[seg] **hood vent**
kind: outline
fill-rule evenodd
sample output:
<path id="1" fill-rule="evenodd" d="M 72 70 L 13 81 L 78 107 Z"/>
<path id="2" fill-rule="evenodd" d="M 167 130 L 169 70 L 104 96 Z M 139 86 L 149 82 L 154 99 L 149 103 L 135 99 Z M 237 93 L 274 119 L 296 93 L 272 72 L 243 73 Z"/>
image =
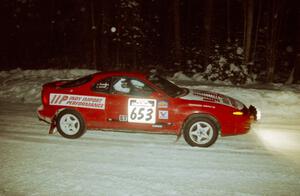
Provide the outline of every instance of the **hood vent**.
<path id="1" fill-rule="evenodd" d="M 227 96 L 220 94 L 207 91 L 197 90 L 194 89 L 189 91 L 191 92 L 187 95 L 183 97 L 181 97 L 182 99 L 193 100 L 205 101 L 209 102 L 218 103 L 224 105 L 230 106 L 236 108 L 238 107 L 236 100 Z"/>

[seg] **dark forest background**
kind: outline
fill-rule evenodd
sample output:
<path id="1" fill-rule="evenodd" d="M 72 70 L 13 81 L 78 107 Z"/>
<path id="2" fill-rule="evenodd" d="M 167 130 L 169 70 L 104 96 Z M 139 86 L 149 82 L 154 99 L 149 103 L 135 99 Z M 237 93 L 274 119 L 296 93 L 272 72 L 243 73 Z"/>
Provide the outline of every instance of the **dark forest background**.
<path id="1" fill-rule="evenodd" d="M 80 68 L 96 69 L 101 71 L 124 70 L 143 71 L 153 69 L 168 75 L 180 71 L 189 76 L 194 76 L 198 74 L 207 79 L 214 80 L 229 80 L 233 83 L 244 83 L 248 79 L 265 82 L 277 82 L 296 83 L 300 78 L 300 2 L 295 0 L 151 0 L 1 0 L 1 33 L 0 62 L 1 70 L 7 70 L 19 67 L 23 69 L 44 69 L 53 68 L 57 69 Z"/>

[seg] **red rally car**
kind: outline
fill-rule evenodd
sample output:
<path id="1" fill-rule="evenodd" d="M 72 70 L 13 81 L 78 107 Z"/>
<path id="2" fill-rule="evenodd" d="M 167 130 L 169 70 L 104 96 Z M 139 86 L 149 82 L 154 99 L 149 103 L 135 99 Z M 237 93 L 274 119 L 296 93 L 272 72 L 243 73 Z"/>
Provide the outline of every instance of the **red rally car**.
<path id="1" fill-rule="evenodd" d="M 220 94 L 206 91 L 183 88 L 179 87 L 173 83 L 155 74 L 128 73 L 120 72 L 110 72 L 108 73 L 97 73 L 74 80 L 69 80 L 57 81 L 49 83 L 43 85 L 42 94 L 42 104 L 38 109 L 38 113 L 39 119 L 51 123 L 51 127 L 48 133 L 52 133 L 54 128 L 64 137 L 69 138 L 77 138 L 83 135 L 87 129 L 96 129 L 109 130 L 114 129 L 121 130 L 140 131 L 175 134 L 179 136 L 183 134 L 184 138 L 190 146 L 207 147 L 213 144 L 218 137 L 219 133 L 223 136 L 241 134 L 247 133 L 250 128 L 251 122 L 257 119 L 257 112 L 254 106 L 247 107 L 239 101 L 230 97 Z"/>

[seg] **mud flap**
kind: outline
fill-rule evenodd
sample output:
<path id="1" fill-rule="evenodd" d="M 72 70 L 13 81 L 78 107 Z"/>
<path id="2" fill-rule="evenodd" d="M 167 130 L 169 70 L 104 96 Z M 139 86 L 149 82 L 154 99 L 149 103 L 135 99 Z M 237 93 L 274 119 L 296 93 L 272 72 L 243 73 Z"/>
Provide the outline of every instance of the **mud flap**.
<path id="1" fill-rule="evenodd" d="M 55 118 L 53 118 L 50 124 L 49 133 L 50 134 L 54 134 L 56 131 L 56 122 Z"/>
<path id="2" fill-rule="evenodd" d="M 180 131 L 180 132 L 177 136 L 176 141 L 175 139 L 174 143 L 177 143 L 181 137 L 182 135 L 182 131 Z"/>

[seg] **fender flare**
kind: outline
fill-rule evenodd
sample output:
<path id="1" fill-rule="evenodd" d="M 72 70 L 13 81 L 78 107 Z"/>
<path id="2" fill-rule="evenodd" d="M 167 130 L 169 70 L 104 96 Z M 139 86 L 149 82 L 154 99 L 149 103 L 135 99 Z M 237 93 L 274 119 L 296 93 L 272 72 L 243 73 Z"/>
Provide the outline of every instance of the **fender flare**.
<path id="1" fill-rule="evenodd" d="M 182 127 L 180 128 L 179 137 L 181 136 L 187 121 L 193 118 L 200 117 L 204 117 L 208 118 L 216 123 L 217 127 L 220 133 L 222 129 L 221 130 L 221 126 L 219 122 L 216 117 L 209 113 L 195 113 L 191 114 L 185 118 L 184 122 L 182 123 Z"/>

